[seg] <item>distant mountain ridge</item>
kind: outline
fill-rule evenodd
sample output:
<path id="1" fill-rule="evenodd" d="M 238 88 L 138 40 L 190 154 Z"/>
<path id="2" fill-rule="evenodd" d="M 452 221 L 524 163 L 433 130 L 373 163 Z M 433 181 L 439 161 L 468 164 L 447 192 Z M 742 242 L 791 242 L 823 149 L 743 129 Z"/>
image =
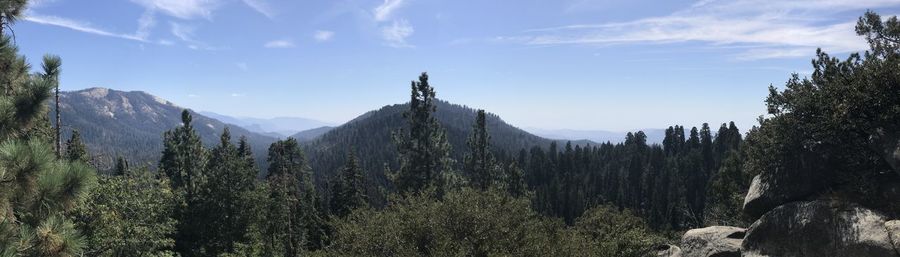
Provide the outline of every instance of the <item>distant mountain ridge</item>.
<path id="1" fill-rule="evenodd" d="M 95 156 L 101 165 L 110 168 L 115 157 L 121 155 L 127 158 L 132 166 L 144 166 L 156 167 L 163 148 L 163 132 L 181 125 L 181 113 L 184 108 L 162 98 L 140 91 L 127 92 L 98 87 L 75 91 L 64 91 L 60 93 L 60 110 L 64 133 L 63 140 L 69 138 L 73 129 L 78 129 L 91 154 Z M 277 139 L 252 132 L 238 126 L 229 124 L 191 111 L 193 118 L 193 124 L 205 145 L 210 146 L 217 144 L 221 133 L 227 125 L 230 129 L 234 142 L 241 136 L 247 137 L 258 163 L 265 165 L 265 157 L 269 145 Z"/>
<path id="2" fill-rule="evenodd" d="M 589 140 L 594 142 L 603 143 L 610 142 L 614 144 L 624 142 L 627 132 L 620 132 L 601 130 L 583 130 L 561 129 L 524 128 L 526 131 L 545 138 L 564 140 Z M 662 143 L 665 136 L 665 129 L 644 129 L 631 132 L 642 131 L 647 135 L 647 144 Z"/>
<path id="3" fill-rule="evenodd" d="M 250 131 L 281 138 L 288 137 L 303 131 L 329 126 L 328 127 L 337 125 L 332 123 L 313 119 L 298 117 L 281 117 L 269 118 L 237 117 L 206 111 L 201 111 L 200 114 L 217 119 L 226 123 L 234 124 L 242 127 Z"/>

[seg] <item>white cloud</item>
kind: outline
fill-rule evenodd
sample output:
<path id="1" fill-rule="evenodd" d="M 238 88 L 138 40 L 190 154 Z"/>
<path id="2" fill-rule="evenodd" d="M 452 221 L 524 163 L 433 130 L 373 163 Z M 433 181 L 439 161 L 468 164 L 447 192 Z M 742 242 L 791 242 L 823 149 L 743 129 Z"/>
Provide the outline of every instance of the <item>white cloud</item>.
<path id="1" fill-rule="evenodd" d="M 264 44 L 264 47 L 269 48 L 291 48 L 295 47 L 295 44 L 290 40 L 285 40 L 287 39 L 283 40 L 276 40 L 270 41 Z"/>
<path id="2" fill-rule="evenodd" d="M 321 42 L 323 42 L 328 41 L 332 39 L 335 33 L 331 31 L 323 30 L 319 30 L 314 33 L 313 37 L 316 41 Z"/>
<path id="3" fill-rule="evenodd" d="M 395 20 L 392 25 L 388 26 L 382 28 L 382 38 L 386 41 L 387 45 L 396 48 L 411 47 L 413 46 L 406 42 L 406 39 L 414 33 L 414 30 L 407 20 L 403 19 Z"/>
<path id="4" fill-rule="evenodd" d="M 373 15 L 375 20 L 380 22 L 388 20 L 392 14 L 394 12 L 398 9 L 404 4 L 404 0 L 384 0 L 384 2 L 378 6 L 373 10 Z"/>
<path id="5" fill-rule="evenodd" d="M 171 34 L 179 39 L 186 44 L 189 49 L 198 50 L 206 50 L 211 51 L 227 49 L 227 47 L 219 47 L 211 46 L 204 42 L 195 39 L 195 35 L 196 27 L 189 25 L 179 23 L 175 22 L 170 22 L 171 30 Z M 171 42 L 163 40 L 159 42 L 162 44 L 166 44 L 162 42 Z"/>
<path id="6" fill-rule="evenodd" d="M 244 4 L 245 4 L 257 12 L 269 18 L 271 18 L 275 16 L 275 10 L 264 0 L 242 0 Z"/>
<path id="7" fill-rule="evenodd" d="M 154 12 L 153 10 L 147 9 L 138 20 L 138 28 L 136 32 L 135 31 L 135 36 L 139 38 L 146 39 L 149 37 L 150 31 L 156 24 Z"/>
<path id="8" fill-rule="evenodd" d="M 211 18 L 213 10 L 220 5 L 219 0 L 130 0 L 133 2 L 151 10 L 158 10 L 175 17 L 183 19 L 193 19 L 199 17 L 209 19 Z"/>
<path id="9" fill-rule="evenodd" d="M 193 94 L 188 94 L 187 96 L 190 98 L 194 98 L 199 97 L 199 95 Z"/>
<path id="10" fill-rule="evenodd" d="M 148 42 L 146 39 L 138 35 L 117 33 L 98 28 L 89 23 L 51 15 L 41 15 L 30 11 L 23 19 L 24 20 L 40 24 L 62 27 L 73 30 L 97 35 L 104 36 L 113 37 L 131 40 L 143 42 Z"/>
<path id="11" fill-rule="evenodd" d="M 193 38 L 194 33 L 195 29 L 194 27 L 174 22 L 170 22 L 171 29 L 171 33 L 178 38 L 183 41 L 188 42 L 195 42 Z"/>
<path id="12" fill-rule="evenodd" d="M 818 46 L 829 52 L 847 52 L 864 50 L 867 46 L 864 40 L 854 33 L 856 19 L 834 20 L 835 14 L 842 12 L 853 12 L 858 15 L 867 9 L 900 5 L 900 0 L 835 0 L 813 1 L 762 1 L 742 0 L 726 2 L 725 1 L 699 1 L 689 8 L 668 15 L 615 23 L 582 24 L 526 31 L 526 36 L 498 37 L 499 41 L 510 41 L 532 45 L 593 45 L 604 46 L 622 44 L 663 44 L 685 42 L 701 42 L 710 47 L 734 49 L 734 57 L 741 59 L 759 59 L 810 56 Z"/>
<path id="13" fill-rule="evenodd" d="M 237 93 L 231 93 L 230 96 L 233 97 L 241 97 L 245 96 L 245 94 Z"/>

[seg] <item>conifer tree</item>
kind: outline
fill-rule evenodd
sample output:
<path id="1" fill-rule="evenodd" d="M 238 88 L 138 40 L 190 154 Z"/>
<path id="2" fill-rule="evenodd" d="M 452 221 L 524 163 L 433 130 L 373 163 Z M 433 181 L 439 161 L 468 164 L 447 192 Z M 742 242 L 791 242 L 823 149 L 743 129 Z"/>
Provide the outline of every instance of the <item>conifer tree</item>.
<path id="1" fill-rule="evenodd" d="M 55 149 L 57 157 L 62 157 L 61 140 L 61 125 L 59 95 L 59 78 L 61 71 L 61 59 L 59 56 L 51 55 L 45 55 L 43 58 L 42 66 L 44 73 L 40 75 L 46 80 L 50 82 L 54 88 L 54 93 L 55 97 L 54 102 L 55 106 L 54 113 L 55 117 L 54 138 Z"/>
<path id="2" fill-rule="evenodd" d="M 476 120 L 473 126 L 473 129 L 468 139 L 467 143 L 469 151 L 464 158 L 464 169 L 469 179 L 469 183 L 475 188 L 481 190 L 485 190 L 489 187 L 493 186 L 501 174 L 498 166 L 491 150 L 490 141 L 490 136 L 487 131 L 486 124 L 485 110 L 478 110 L 476 116 Z"/>
<path id="3" fill-rule="evenodd" d="M 403 114 L 408 123 L 407 130 L 402 130 L 394 133 L 394 141 L 398 149 L 400 166 L 398 171 L 392 176 L 395 187 L 401 193 L 416 193 L 432 187 L 437 189 L 439 194 L 448 183 L 449 178 L 453 176 L 452 161 L 449 156 L 451 147 L 448 141 L 446 133 L 433 115 L 436 110 L 435 101 L 435 92 L 428 82 L 428 77 L 427 73 L 422 73 L 418 81 L 411 82 L 410 110 Z"/>
<path id="4" fill-rule="evenodd" d="M 524 196 L 527 192 L 527 187 L 525 181 L 524 170 L 520 168 L 518 162 L 513 161 L 504 169 L 505 173 L 505 184 L 507 192 L 514 197 L 520 197 Z"/>
<path id="5" fill-rule="evenodd" d="M 232 142 L 230 131 L 226 126 L 220 137 L 220 143 L 210 151 L 210 158 L 206 170 L 207 179 L 197 203 L 202 211 L 199 215 L 204 218 L 197 220 L 197 225 L 205 236 L 201 238 L 200 246 L 207 255 L 216 256 L 235 251 L 235 244 L 246 243 L 251 216 L 258 214 L 247 212 L 254 209 L 247 196 L 251 194 L 254 189 L 255 167 L 250 165 L 243 155 L 250 154 L 248 146 L 244 145 L 240 151 Z"/>
<path id="6" fill-rule="evenodd" d="M 295 256 L 308 249 L 314 249 L 324 246 L 326 238 L 325 231 L 325 225 L 319 205 L 319 200 L 313 184 L 309 168 L 301 148 L 294 137 L 272 143 L 269 149 L 268 159 L 269 165 L 267 179 L 270 187 L 269 216 L 266 232 L 270 237 L 269 244 L 266 248 L 269 254 L 283 254 L 289 256 Z"/>
<path id="7" fill-rule="evenodd" d="M 173 187 L 184 190 L 188 200 L 198 193 L 199 187 L 204 181 L 204 176 L 203 172 L 205 167 L 208 154 L 202 144 L 199 136 L 192 126 L 192 116 L 188 110 L 182 110 L 182 125 L 172 130 L 165 132 L 164 137 L 164 148 L 159 165 L 159 170 L 170 178 Z"/>
<path id="8" fill-rule="evenodd" d="M 48 136 L 39 132 L 50 128 L 46 118 L 48 113 L 46 106 L 53 84 L 43 76 L 28 76 L 28 65 L 8 36 L 0 32 L 0 82 L 6 91 L 0 97 L 0 256 L 77 256 L 83 254 L 83 240 L 67 214 L 79 206 L 96 181 L 95 172 L 84 163 L 67 161 L 56 158 Z M 7 26 L 17 19 L 26 1 L 0 1 L 0 27 Z"/>
<path id="9" fill-rule="evenodd" d="M 0 35 L 4 34 L 4 29 L 9 28 L 16 22 L 20 19 L 28 4 L 28 0 L 2 0 L 0 3 Z"/>
<path id="10" fill-rule="evenodd" d="M 82 141 L 80 134 L 78 130 L 73 130 L 72 133 L 71 138 L 66 141 L 66 149 L 64 159 L 74 162 L 80 162 L 89 163 L 90 159 L 89 155 L 87 151 L 86 147 Z"/>
<path id="11" fill-rule="evenodd" d="M 159 171 L 170 179 L 172 188 L 183 194 L 180 205 L 175 214 L 178 225 L 178 232 L 176 236 L 176 251 L 185 256 L 199 256 L 201 249 L 200 245 L 204 236 L 201 225 L 197 220 L 202 218 L 203 208 L 200 204 L 200 194 L 205 182 L 205 168 L 208 153 L 202 145 L 199 136 L 192 126 L 192 118 L 189 110 L 182 110 L 182 125 L 164 133 L 164 148 L 159 165 Z"/>
<path id="12" fill-rule="evenodd" d="M 128 174 L 129 166 L 128 162 L 125 157 L 121 156 L 117 156 L 116 163 L 114 168 L 114 172 L 113 174 L 117 176 L 124 176 Z"/>
<path id="13" fill-rule="evenodd" d="M 348 152 L 347 162 L 336 179 L 335 178 L 331 189 L 332 193 L 330 205 L 333 213 L 339 217 L 343 217 L 347 215 L 353 210 L 365 206 L 367 202 L 365 191 L 364 177 L 360 166 L 356 157 L 352 150 Z"/>

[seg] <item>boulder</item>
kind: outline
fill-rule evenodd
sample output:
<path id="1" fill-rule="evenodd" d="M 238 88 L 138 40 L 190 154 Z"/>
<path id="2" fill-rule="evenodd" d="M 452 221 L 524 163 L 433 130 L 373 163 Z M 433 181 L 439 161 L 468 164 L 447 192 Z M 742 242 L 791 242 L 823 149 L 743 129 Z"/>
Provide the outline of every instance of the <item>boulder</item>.
<path id="1" fill-rule="evenodd" d="M 683 235 L 681 243 L 682 257 L 740 257 L 741 242 L 747 229 L 727 226 L 713 226 L 704 228 L 689 230 Z"/>
<path id="2" fill-rule="evenodd" d="M 805 256 L 834 257 L 853 256 L 857 257 L 874 256 L 897 256 L 891 243 L 885 224 L 885 216 L 872 210 L 850 203 L 831 200 L 819 200 L 807 202 L 794 202 L 780 206 L 765 214 L 750 227 L 742 243 L 742 256 L 747 257 L 801 257 Z"/>
<path id="3" fill-rule="evenodd" d="M 812 161 L 802 161 L 793 165 L 797 168 L 793 170 L 781 169 L 771 171 L 755 176 L 752 180 L 751 185 L 744 200 L 743 209 L 744 213 L 752 219 L 757 219 L 767 212 L 783 204 L 808 198 L 831 183 L 831 177 L 826 174 L 823 169 L 817 169 L 815 164 L 811 164 Z"/>
<path id="4" fill-rule="evenodd" d="M 900 253 L 900 220 L 892 220 L 885 223 L 885 227 L 888 233 L 891 242 L 896 252 Z"/>
<path id="5" fill-rule="evenodd" d="M 659 257 L 682 257 L 682 253 L 681 249 L 677 246 L 668 244 L 664 244 L 659 246 L 655 249 L 657 253 L 656 256 Z"/>

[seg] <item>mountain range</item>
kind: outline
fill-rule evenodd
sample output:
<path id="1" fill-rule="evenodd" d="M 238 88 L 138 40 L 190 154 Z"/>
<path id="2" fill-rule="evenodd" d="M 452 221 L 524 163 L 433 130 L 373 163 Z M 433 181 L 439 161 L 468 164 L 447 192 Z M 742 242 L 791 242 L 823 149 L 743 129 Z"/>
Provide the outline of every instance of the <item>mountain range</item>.
<path id="1" fill-rule="evenodd" d="M 198 112 L 208 117 L 216 119 L 225 123 L 237 125 L 242 127 L 250 131 L 280 138 L 285 138 L 300 132 L 313 129 L 319 129 L 323 127 L 332 127 L 337 124 L 311 119 L 298 117 L 281 117 L 269 118 L 237 117 L 225 115 L 207 111 Z"/>
<path id="2" fill-rule="evenodd" d="M 606 142 L 617 143 L 624 142 L 627 132 L 620 132 L 600 130 L 583 130 L 561 129 L 546 129 L 529 127 L 524 129 L 529 132 L 539 136 L 552 139 L 569 140 L 589 140 L 595 142 L 605 143 Z M 644 129 L 642 130 L 647 136 L 647 143 L 650 144 L 657 143 L 661 144 L 665 136 L 665 129 Z"/>
<path id="3" fill-rule="evenodd" d="M 184 108 L 166 100 L 141 91 L 127 92 L 104 88 L 91 88 L 83 90 L 62 92 L 60 97 L 64 139 L 69 137 L 73 129 L 79 130 L 85 143 L 101 167 L 110 168 L 116 156 L 125 156 L 133 165 L 147 165 L 153 168 L 161 155 L 163 133 L 181 125 L 180 114 Z M 370 178 L 384 181 L 384 166 L 396 167 L 396 153 L 391 140 L 392 133 L 403 128 L 406 122 L 401 114 L 409 108 L 407 104 L 393 104 L 368 112 L 340 126 L 323 126 L 313 127 L 290 135 L 303 143 L 312 168 L 320 179 L 327 177 L 344 163 L 346 154 L 352 149 L 361 157 L 361 165 L 371 173 Z M 209 112 L 192 112 L 195 128 L 205 144 L 210 147 L 218 143 L 219 135 L 226 126 L 230 128 L 234 140 L 245 135 L 250 143 L 257 161 L 264 171 L 268 146 L 289 131 L 328 123 L 299 118 L 284 118 L 266 119 L 236 118 Z M 520 150 L 536 146 L 545 147 L 554 141 L 564 145 L 566 141 L 548 139 L 530 133 L 509 124 L 496 115 L 488 114 L 487 123 L 495 150 L 499 156 L 513 156 Z M 436 117 L 446 130 L 452 147 L 452 156 L 461 161 L 466 148 L 466 140 L 474 122 L 475 109 L 438 100 Z M 586 140 L 579 140 L 572 143 L 584 145 L 597 143 Z"/>
<path id="4" fill-rule="evenodd" d="M 110 168 L 117 156 L 125 156 L 133 167 L 146 165 L 155 168 L 163 150 L 163 133 L 182 124 L 181 117 L 182 108 L 169 101 L 141 91 L 124 92 L 105 88 L 91 88 L 77 91 L 64 91 L 60 93 L 60 109 L 64 140 L 70 137 L 72 131 L 77 129 L 98 166 L 102 169 Z M 194 127 L 205 145 L 210 146 L 217 144 L 222 131 L 227 125 L 230 129 L 233 141 L 237 141 L 239 137 L 246 136 L 253 150 L 258 163 L 265 165 L 265 154 L 269 146 L 277 138 L 252 132 L 239 126 L 228 124 L 221 121 L 192 111 Z"/>

